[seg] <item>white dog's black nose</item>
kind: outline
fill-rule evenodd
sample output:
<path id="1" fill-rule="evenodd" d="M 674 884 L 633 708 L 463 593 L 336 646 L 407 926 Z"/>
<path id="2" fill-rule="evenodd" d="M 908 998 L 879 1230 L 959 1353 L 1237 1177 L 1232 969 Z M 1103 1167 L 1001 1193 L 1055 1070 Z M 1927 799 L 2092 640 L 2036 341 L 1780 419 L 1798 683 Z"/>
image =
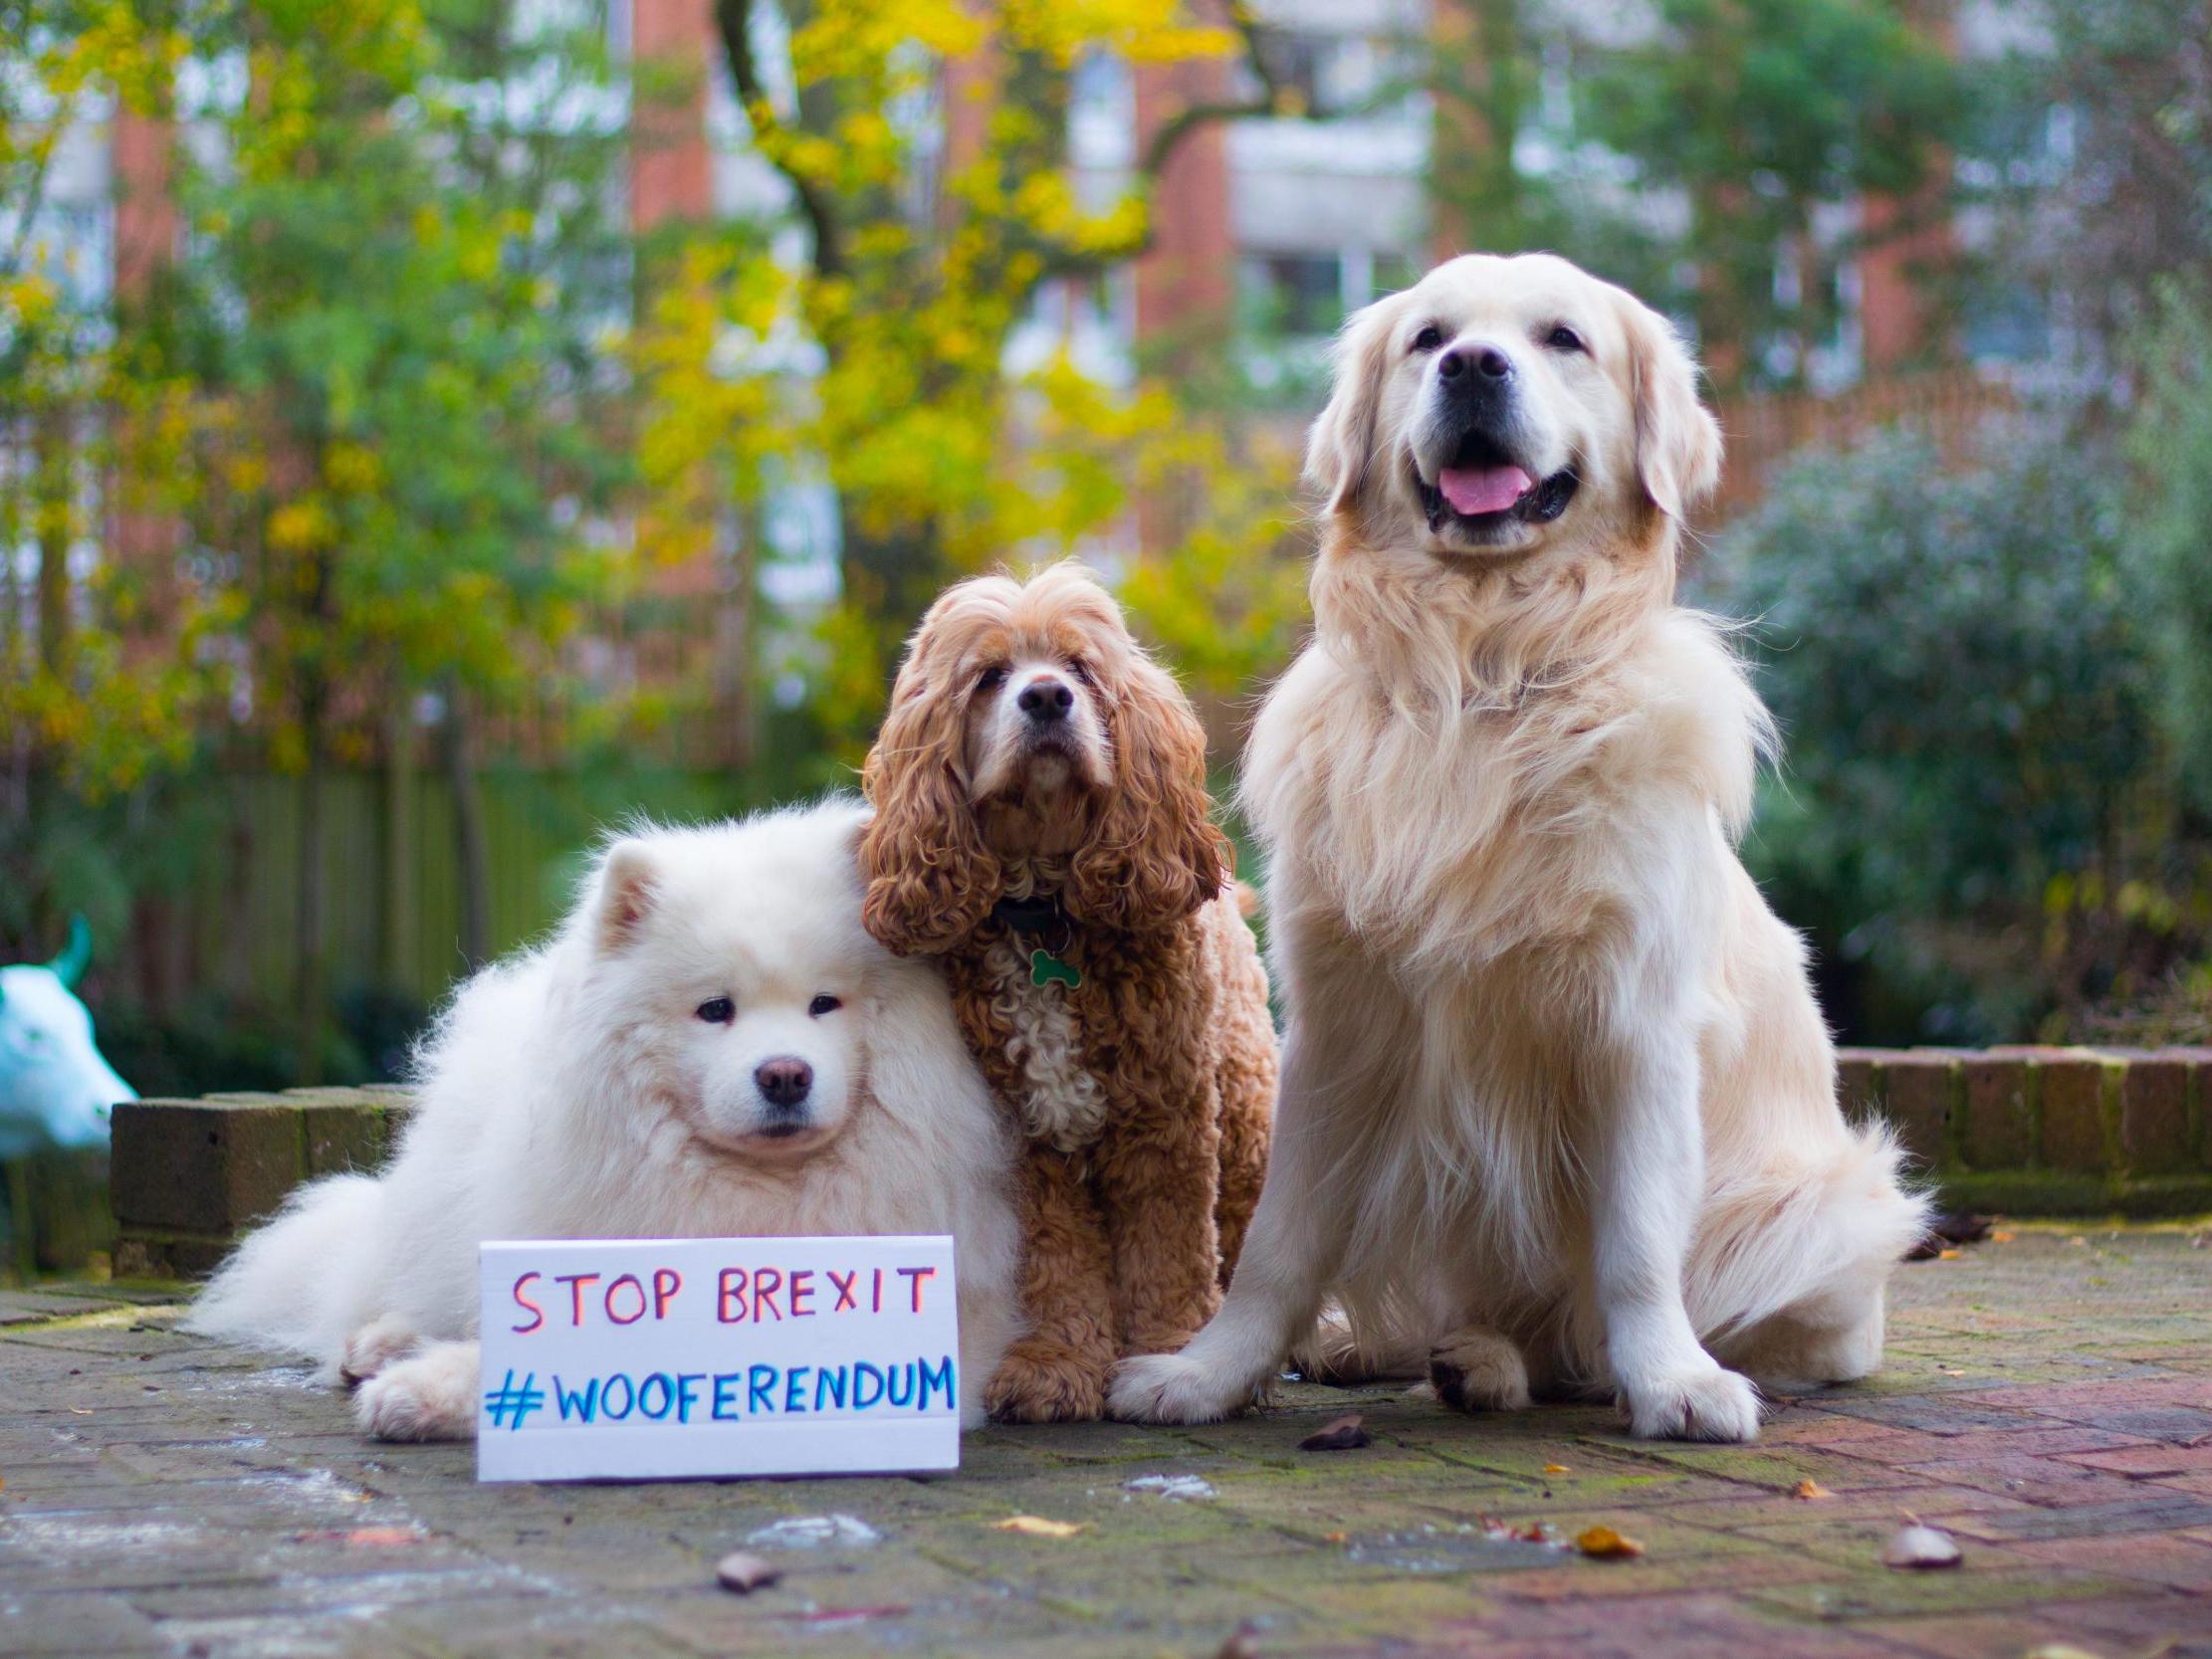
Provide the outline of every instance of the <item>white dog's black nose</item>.
<path id="1" fill-rule="evenodd" d="M 1478 379 L 1499 382 L 1511 379 L 1513 372 L 1512 360 L 1496 345 L 1480 344 L 1446 351 L 1438 360 L 1438 373 L 1440 379 L 1450 383 L 1470 374 Z"/>
<path id="2" fill-rule="evenodd" d="M 1073 689 L 1063 681 L 1052 675 L 1040 674 L 1029 680 L 1016 697 L 1017 706 L 1030 721 L 1042 725 L 1060 722 L 1066 720 L 1074 702 Z"/>
<path id="3" fill-rule="evenodd" d="M 810 1090 L 812 1079 L 811 1067 L 803 1060 L 793 1057 L 776 1057 L 762 1063 L 756 1070 L 756 1082 L 762 1096 L 774 1108 L 791 1108 L 803 1102 Z"/>

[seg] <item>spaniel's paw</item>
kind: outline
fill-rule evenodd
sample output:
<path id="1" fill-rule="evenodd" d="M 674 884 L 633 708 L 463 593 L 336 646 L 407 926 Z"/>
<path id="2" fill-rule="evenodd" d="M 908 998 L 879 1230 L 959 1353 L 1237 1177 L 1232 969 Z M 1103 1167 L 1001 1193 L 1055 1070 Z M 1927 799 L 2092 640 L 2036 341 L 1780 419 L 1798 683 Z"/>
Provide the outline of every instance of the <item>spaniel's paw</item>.
<path id="1" fill-rule="evenodd" d="M 1252 1402 L 1252 1389 L 1183 1354 L 1155 1354 L 1124 1359 L 1117 1369 L 1108 1398 L 1111 1415 L 1122 1420 L 1166 1424 L 1190 1424 L 1219 1421 Z"/>
<path id="2" fill-rule="evenodd" d="M 354 1396 L 355 1417 L 363 1432 L 379 1440 L 416 1441 L 467 1439 L 475 1435 L 479 1365 L 478 1346 L 474 1342 L 437 1344 L 420 1353 L 387 1366 L 362 1384 Z"/>
<path id="3" fill-rule="evenodd" d="M 985 1391 L 985 1405 L 994 1419 L 1021 1423 L 1095 1421 L 1104 1414 L 1106 1366 L 1061 1344 L 1023 1343 L 1008 1351 Z"/>
<path id="4" fill-rule="evenodd" d="M 1756 1438 L 1761 1415 L 1759 1394 L 1750 1380 L 1707 1359 L 1701 1368 L 1669 1372 L 1653 1378 L 1622 1382 L 1621 1395 L 1633 1434 L 1640 1438 L 1748 1443 Z"/>
<path id="5" fill-rule="evenodd" d="M 1494 1330 L 1474 1325 L 1460 1330 L 1430 1351 L 1429 1377 L 1439 1399 L 1446 1405 L 1465 1412 L 1522 1410 L 1532 1403 L 1527 1365 L 1517 1346 Z"/>
<path id="6" fill-rule="evenodd" d="M 339 1363 L 339 1378 L 348 1389 L 357 1387 L 421 1345 L 421 1337 L 409 1322 L 396 1315 L 386 1315 L 359 1329 L 346 1342 Z"/>

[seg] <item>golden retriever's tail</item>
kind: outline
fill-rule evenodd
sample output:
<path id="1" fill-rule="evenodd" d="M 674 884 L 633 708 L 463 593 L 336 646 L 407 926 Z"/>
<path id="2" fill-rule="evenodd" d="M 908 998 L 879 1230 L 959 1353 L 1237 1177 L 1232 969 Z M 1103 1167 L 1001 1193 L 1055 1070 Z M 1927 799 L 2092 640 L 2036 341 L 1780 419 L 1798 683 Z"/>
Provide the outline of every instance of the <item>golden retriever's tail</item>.
<path id="1" fill-rule="evenodd" d="M 1931 1205 L 1925 1195 L 1908 1189 L 1901 1176 L 1902 1150 L 1887 1125 L 1872 1124 L 1850 1130 L 1848 1140 L 1821 1166 L 1789 1165 L 1735 1180 L 1710 1193 L 1686 1274 L 1685 1299 L 1693 1326 L 1708 1347 L 1783 1312 L 1817 1321 L 1824 1306 L 1856 1304 L 1877 1291 L 1892 1267 L 1926 1233 Z"/>

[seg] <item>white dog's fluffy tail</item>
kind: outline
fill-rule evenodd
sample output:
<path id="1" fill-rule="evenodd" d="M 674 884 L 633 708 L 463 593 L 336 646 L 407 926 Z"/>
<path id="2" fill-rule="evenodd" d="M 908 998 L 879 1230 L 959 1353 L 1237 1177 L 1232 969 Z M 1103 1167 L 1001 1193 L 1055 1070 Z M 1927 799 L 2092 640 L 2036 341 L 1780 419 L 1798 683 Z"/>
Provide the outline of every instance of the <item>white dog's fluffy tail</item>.
<path id="1" fill-rule="evenodd" d="M 1692 1324 L 1707 1346 L 1784 1312 L 1818 1320 L 1831 1297 L 1856 1307 L 1926 1232 L 1931 1204 L 1900 1180 L 1901 1149 L 1886 1125 L 1859 1126 L 1823 1166 L 1793 1165 L 1762 1170 L 1709 1193 L 1686 1276 L 1685 1299 Z"/>
<path id="2" fill-rule="evenodd" d="M 204 1288 L 183 1324 L 197 1334 L 314 1357 L 329 1377 L 334 1378 L 347 1337 L 371 1314 L 364 1304 L 380 1253 L 376 1239 L 384 1192 L 378 1179 L 343 1173 L 319 1180 L 297 1191 L 277 1217 L 254 1232 Z"/>

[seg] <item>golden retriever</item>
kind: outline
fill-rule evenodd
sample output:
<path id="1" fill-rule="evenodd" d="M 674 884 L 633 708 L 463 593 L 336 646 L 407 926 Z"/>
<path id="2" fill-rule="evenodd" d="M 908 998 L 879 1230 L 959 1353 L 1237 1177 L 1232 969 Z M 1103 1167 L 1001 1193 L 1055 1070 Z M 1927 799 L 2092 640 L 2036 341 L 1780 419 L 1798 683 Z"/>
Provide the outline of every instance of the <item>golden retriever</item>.
<path id="1" fill-rule="evenodd" d="M 1333 397 L 1311 433 L 1307 476 L 1324 496 L 1312 641 L 1266 699 L 1245 759 L 1244 798 L 1268 852 L 1274 969 L 1289 1012 L 1273 1156 L 1241 1262 L 1220 1312 L 1181 1353 L 1127 1360 L 1110 1396 L 1117 1414 L 1159 1422 L 1210 1421 L 1249 1401 L 1334 1296 L 1361 1353 L 1428 1349 L 1438 1393 L 1462 1409 L 1522 1407 L 1535 1395 L 1611 1390 L 1642 1437 L 1754 1438 L 1762 1385 L 1798 1387 L 1863 1376 L 1880 1362 L 1886 1274 L 1924 1227 L 1925 1202 L 1900 1187 L 1898 1147 L 1883 1129 L 1846 1124 L 1800 938 L 1773 915 L 1735 855 L 1770 724 L 1719 624 L 1673 602 L 1681 516 L 1718 478 L 1720 432 L 1698 400 L 1694 365 L 1664 318 L 1559 258 L 1464 256 L 1351 318 L 1338 345 Z"/>

